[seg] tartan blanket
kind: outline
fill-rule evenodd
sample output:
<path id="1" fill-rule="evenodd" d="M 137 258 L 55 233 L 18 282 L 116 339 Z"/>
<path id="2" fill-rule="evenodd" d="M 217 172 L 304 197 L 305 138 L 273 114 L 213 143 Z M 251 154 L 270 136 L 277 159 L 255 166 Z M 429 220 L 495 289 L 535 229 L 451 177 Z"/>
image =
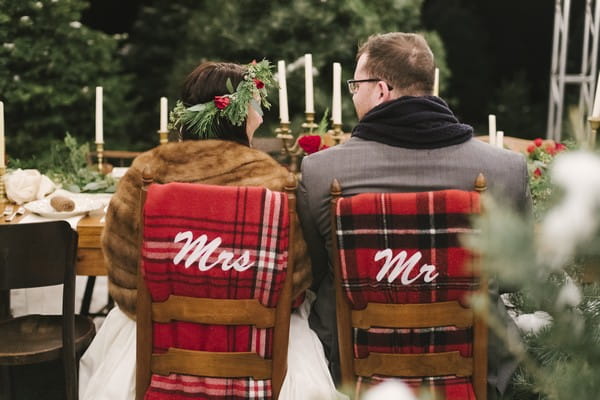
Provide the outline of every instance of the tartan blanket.
<path id="1" fill-rule="evenodd" d="M 481 212 L 478 193 L 453 190 L 431 192 L 409 193 L 371 193 L 340 199 L 336 208 L 337 231 L 343 290 L 353 309 L 364 309 L 368 302 L 381 303 L 426 303 L 455 300 L 464 302 L 467 295 L 478 288 L 478 279 L 471 267 L 474 256 L 460 244 L 460 234 L 474 234 L 470 224 L 471 215 Z M 472 330 L 453 327 L 392 329 L 374 327 L 367 330 L 353 329 L 354 357 L 365 358 L 370 352 L 411 354 L 434 352 L 457 351 L 467 358 L 472 354 Z M 469 379 L 452 377 L 425 377 L 405 379 L 414 388 L 422 385 L 433 386 L 446 393 L 447 398 L 471 398 L 464 394 L 472 390 Z M 373 377 L 372 379 L 360 378 L 358 388 L 379 381 L 385 377 Z M 454 392 L 463 394 L 457 396 L 450 395 Z"/>
<path id="2" fill-rule="evenodd" d="M 142 268 L 153 302 L 165 301 L 170 295 L 225 299 L 256 299 L 265 306 L 275 307 L 286 276 L 289 220 L 287 198 L 285 194 L 258 187 L 228 187 L 194 184 L 171 183 L 150 186 L 144 210 L 144 230 L 142 250 Z M 272 329 L 258 329 L 252 326 L 206 325 L 180 321 L 153 324 L 153 352 L 161 353 L 172 347 L 194 350 L 227 352 L 252 351 L 265 358 L 272 358 Z M 268 399 L 271 395 L 271 380 L 236 379 L 197 377 L 174 374 L 167 377 L 154 374 L 145 399 Z"/>

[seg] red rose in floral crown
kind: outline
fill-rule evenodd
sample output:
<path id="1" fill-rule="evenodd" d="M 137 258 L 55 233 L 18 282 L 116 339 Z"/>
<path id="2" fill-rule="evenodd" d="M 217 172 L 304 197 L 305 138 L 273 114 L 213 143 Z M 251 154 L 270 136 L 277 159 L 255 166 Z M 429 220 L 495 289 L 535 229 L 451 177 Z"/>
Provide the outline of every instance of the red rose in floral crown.
<path id="1" fill-rule="evenodd" d="M 257 89 L 261 89 L 264 88 L 265 85 L 264 84 L 260 79 L 254 78 L 253 80 Z"/>
<path id="2" fill-rule="evenodd" d="M 227 96 L 215 96 L 214 98 L 214 102 L 216 107 L 221 110 L 225 109 L 229 104 L 230 102 L 230 98 Z"/>

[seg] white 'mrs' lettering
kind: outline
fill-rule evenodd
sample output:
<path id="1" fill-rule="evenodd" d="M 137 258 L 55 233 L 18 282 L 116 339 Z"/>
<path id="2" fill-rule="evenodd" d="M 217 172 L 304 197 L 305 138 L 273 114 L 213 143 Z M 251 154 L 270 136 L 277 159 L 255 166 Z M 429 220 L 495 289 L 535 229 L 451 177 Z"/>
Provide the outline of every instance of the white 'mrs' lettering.
<path id="1" fill-rule="evenodd" d="M 200 271 L 207 271 L 221 263 L 221 270 L 226 271 L 233 269 L 242 272 L 254 266 L 254 262 L 250 262 L 249 250 L 244 250 L 241 256 L 233 261 L 234 254 L 228 250 L 223 250 L 218 254 L 217 259 L 214 263 L 208 265 L 208 260 L 218 248 L 222 241 L 221 237 L 217 237 L 209 242 L 206 234 L 201 235 L 194 241 L 192 231 L 178 232 L 174 239 L 174 244 L 186 240 L 181 249 L 173 259 L 175 265 L 179 264 L 184 257 L 191 251 L 184 263 L 185 267 L 187 268 L 197 261 L 198 265 Z"/>

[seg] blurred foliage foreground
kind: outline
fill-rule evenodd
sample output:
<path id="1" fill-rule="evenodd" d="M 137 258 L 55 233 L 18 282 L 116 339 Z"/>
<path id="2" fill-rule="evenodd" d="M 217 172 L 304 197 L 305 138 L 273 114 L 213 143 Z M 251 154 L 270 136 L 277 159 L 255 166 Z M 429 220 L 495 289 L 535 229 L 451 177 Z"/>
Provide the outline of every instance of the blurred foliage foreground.
<path id="1" fill-rule="evenodd" d="M 563 151 L 564 147 L 542 147 L 541 141 L 533 144 L 529 151 L 530 170 L 539 172 L 531 174 L 535 219 L 516 214 L 495 204 L 489 199 L 485 200 L 485 213 L 476 219 L 476 225 L 484 234 L 468 238 L 469 245 L 482 253 L 484 264 L 491 275 L 497 277 L 501 286 L 519 289 L 514 293 L 502 295 L 521 334 L 521 344 L 507 339 L 506 344 L 521 362 L 505 398 L 524 399 L 597 399 L 600 390 L 600 155 L 584 151 Z M 489 322 L 492 329 L 497 328 L 498 320 Z"/>

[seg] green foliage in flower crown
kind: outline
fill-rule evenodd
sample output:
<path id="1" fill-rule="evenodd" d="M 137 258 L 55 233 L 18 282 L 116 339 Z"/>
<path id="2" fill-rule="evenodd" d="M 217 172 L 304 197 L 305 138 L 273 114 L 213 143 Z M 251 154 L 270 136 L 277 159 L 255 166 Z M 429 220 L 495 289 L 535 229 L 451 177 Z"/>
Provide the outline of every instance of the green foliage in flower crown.
<path id="1" fill-rule="evenodd" d="M 225 117 L 235 126 L 241 126 L 247 118 L 249 104 L 262 116 L 262 111 L 256 97 L 260 97 L 261 104 L 267 109 L 271 108 L 267 98 L 267 90 L 275 85 L 269 61 L 263 59 L 260 63 L 253 62 L 247 65 L 247 70 L 243 79 L 234 91 L 230 78 L 226 83 L 229 93 L 221 96 L 216 96 L 214 100 L 208 102 L 187 107 L 179 100 L 170 115 L 170 129 L 180 130 L 185 126 L 189 132 L 204 138 L 214 137 L 212 126 L 219 122 L 218 117 Z"/>

